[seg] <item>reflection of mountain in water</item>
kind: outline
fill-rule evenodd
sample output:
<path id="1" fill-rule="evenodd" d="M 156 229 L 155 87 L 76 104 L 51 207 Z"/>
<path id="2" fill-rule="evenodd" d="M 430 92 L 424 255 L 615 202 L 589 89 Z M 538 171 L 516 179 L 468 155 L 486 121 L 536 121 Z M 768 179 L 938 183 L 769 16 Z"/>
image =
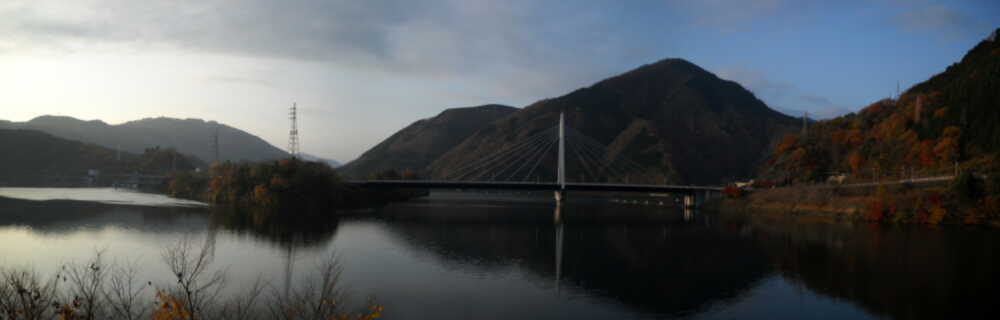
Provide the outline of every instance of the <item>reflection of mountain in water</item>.
<path id="1" fill-rule="evenodd" d="M 888 228 L 841 225 L 807 225 L 776 221 L 753 221 L 754 241 L 773 259 L 777 269 L 786 278 L 803 284 L 812 290 L 830 296 L 849 300 L 873 313 L 897 319 L 1000 319 L 1000 309 L 996 308 L 995 291 L 1000 285 L 1000 275 L 996 272 L 1000 266 L 1000 234 L 994 230 L 909 228 Z"/>
<path id="2" fill-rule="evenodd" d="M 618 301 L 656 314 L 677 315 L 688 314 L 703 309 L 712 304 L 736 298 L 754 286 L 768 271 L 767 258 L 749 242 L 734 233 L 722 233 L 697 221 L 685 222 L 681 213 L 674 209 L 654 208 L 583 208 L 563 207 L 556 221 L 552 205 L 518 206 L 515 212 L 510 208 L 480 204 L 471 206 L 463 203 L 422 207 L 418 204 L 387 208 L 381 213 L 391 221 L 387 227 L 406 243 L 422 251 L 430 253 L 457 269 L 468 272 L 480 272 L 513 267 L 527 270 L 547 280 L 539 282 L 544 286 L 559 285 L 559 290 L 574 289 L 581 290 L 592 296 Z"/>
<path id="3" fill-rule="evenodd" d="M 33 232 L 42 233 L 64 234 L 89 229 L 100 229 L 110 227 L 117 227 L 149 233 L 184 233 L 205 230 L 207 226 L 204 210 L 199 208 L 132 206 L 109 205 L 94 202 L 72 201 L 37 201 L 19 200 L 0 197 L 0 227 L 11 226 L 20 226 L 29 227 Z"/>

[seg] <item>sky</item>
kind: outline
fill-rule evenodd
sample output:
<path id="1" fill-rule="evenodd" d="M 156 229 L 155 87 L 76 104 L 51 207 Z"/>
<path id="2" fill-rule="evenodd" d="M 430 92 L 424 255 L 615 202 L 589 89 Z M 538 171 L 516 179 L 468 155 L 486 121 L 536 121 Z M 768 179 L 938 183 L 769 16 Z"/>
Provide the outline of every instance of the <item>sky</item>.
<path id="1" fill-rule="evenodd" d="M 184 0 L 162 1 L 102 0 L 0 0 L 0 120 L 25 121 L 41 115 L 62 115 L 114 124 L 150 117 L 198 118 L 217 121 L 254 133 L 280 148 L 286 148 L 289 127 L 288 108 L 297 103 L 302 152 L 348 162 L 404 126 L 449 108 L 495 103 L 521 107 L 541 99 L 557 97 L 600 80 L 666 58 L 684 58 L 723 78 L 739 82 L 775 110 L 824 118 L 854 111 L 939 73 L 1000 26 L 1000 1 L 860 0 L 832 1 L 752 0 L 605 1 L 457 0 L 423 1 L 401 0 Z"/>

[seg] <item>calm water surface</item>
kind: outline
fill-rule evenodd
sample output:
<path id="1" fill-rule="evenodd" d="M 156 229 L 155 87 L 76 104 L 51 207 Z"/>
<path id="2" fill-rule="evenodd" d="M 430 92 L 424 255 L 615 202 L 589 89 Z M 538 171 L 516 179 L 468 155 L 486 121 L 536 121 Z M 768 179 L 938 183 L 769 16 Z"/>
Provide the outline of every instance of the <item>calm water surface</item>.
<path id="1" fill-rule="evenodd" d="M 360 218 L 292 225 L 266 223 L 254 218 L 241 219 L 191 206 L 127 206 L 72 202 L 34 202 L 0 201 L 0 267 L 30 267 L 42 274 L 52 274 L 65 262 L 89 260 L 101 248 L 111 259 L 136 264 L 141 280 L 169 284 L 169 275 L 159 256 L 164 248 L 185 239 L 215 251 L 217 267 L 226 270 L 232 291 L 261 276 L 279 289 L 309 281 L 321 263 L 335 256 L 343 268 L 342 285 L 360 305 L 371 295 L 384 306 L 386 319 L 635 318 L 731 319 L 736 318 L 789 319 L 887 319 L 996 318 L 1000 233 L 993 230 L 973 229 L 882 228 L 863 225 L 804 225 L 736 216 L 704 214 L 663 207 L 630 206 L 583 200 L 556 208 L 548 198 L 508 198 L 439 194 L 427 199 L 382 208 Z M 0 195 L 34 199 L 73 198 L 73 189 L 0 190 Z M 90 198 L 107 198 L 139 205 L 145 200 L 110 189 L 80 191 Z"/>

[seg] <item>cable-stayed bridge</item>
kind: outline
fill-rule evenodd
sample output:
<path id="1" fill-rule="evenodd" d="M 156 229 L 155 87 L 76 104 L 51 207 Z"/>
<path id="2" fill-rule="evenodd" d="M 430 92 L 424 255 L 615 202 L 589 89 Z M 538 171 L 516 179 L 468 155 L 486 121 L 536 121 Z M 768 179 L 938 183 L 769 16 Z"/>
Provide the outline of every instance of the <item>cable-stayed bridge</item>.
<path id="1" fill-rule="evenodd" d="M 683 196 L 685 206 L 692 207 L 704 200 L 718 195 L 723 188 L 715 186 L 688 186 L 667 184 L 666 175 L 661 171 L 648 168 L 622 156 L 621 152 L 612 153 L 601 143 L 566 125 L 564 115 L 560 114 L 558 125 L 538 132 L 512 145 L 446 171 L 434 180 L 354 180 L 349 183 L 362 187 L 373 188 L 465 189 L 554 191 L 556 202 L 562 202 L 569 191 L 607 192 L 669 193 Z"/>

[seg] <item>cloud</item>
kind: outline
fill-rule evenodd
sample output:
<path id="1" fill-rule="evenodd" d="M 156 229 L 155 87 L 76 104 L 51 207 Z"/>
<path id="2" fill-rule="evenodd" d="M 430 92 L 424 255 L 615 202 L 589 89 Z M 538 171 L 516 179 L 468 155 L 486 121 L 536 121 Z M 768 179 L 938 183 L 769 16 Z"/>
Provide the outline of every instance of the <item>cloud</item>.
<path id="1" fill-rule="evenodd" d="M 762 18 L 770 17 L 776 15 L 784 7 L 789 3 L 784 0 L 754 0 L 738 1 L 716 0 L 701 0 L 683 2 L 683 6 L 692 18 L 694 23 L 699 26 L 717 27 L 722 29 L 729 30 L 746 23 Z"/>
<path id="2" fill-rule="evenodd" d="M 233 84 L 245 85 L 258 86 L 270 88 L 274 88 L 277 87 L 273 80 L 267 80 L 259 78 L 254 78 L 237 76 L 223 75 L 206 76 L 206 80 L 224 83 Z"/>
<path id="3" fill-rule="evenodd" d="M 905 11 L 897 17 L 898 22 L 906 28 L 910 30 L 918 30 L 922 31 L 933 30 L 939 31 L 961 29 L 964 24 L 970 19 L 970 17 L 958 11 L 943 5 L 934 5 Z"/>
<path id="4" fill-rule="evenodd" d="M 990 28 L 995 21 L 986 21 L 982 19 L 984 15 L 988 17 L 1000 13 L 1000 5 L 993 1 L 987 2 L 974 6 L 959 6 L 965 4 L 972 4 L 976 2 L 962 3 L 950 2 L 941 4 L 921 2 L 896 3 L 899 8 L 899 13 L 894 17 L 893 21 L 908 32 L 931 34 L 946 40 L 958 38 Z"/>
<path id="5" fill-rule="evenodd" d="M 0 41 L 0 51 L 37 50 L 65 52 L 98 48 L 136 51 L 167 50 L 260 58 L 318 62 L 320 67 L 343 68 L 418 77 L 493 78 L 498 91 L 524 96 L 535 95 L 540 97 L 599 79 L 617 68 L 612 62 L 632 58 L 636 52 L 651 53 L 640 45 L 625 45 L 625 41 L 606 20 L 607 8 L 586 5 L 539 3 L 523 0 L 501 2 L 454 0 L 428 1 L 384 0 L 348 1 L 305 0 L 289 1 L 255 0 L 199 0 L 153 1 L 109 0 L 43 1 L 17 1 L 0 5 L 0 32 L 8 39 Z"/>
<path id="6" fill-rule="evenodd" d="M 334 59 L 347 56 L 383 56 L 387 55 L 386 30 L 430 8 L 403 1 L 374 0 L 361 2 L 347 1 L 294 1 L 282 2 L 258 0 L 156 1 L 96 0 L 83 0 L 71 2 L 23 2 L 3 8 L 0 14 L 5 22 L 0 25 L 6 32 L 18 35 L 29 44 L 45 44 L 54 42 L 85 41 L 93 43 L 121 43 L 133 45 L 154 44 L 166 44 L 180 48 L 259 56 L 284 57 L 300 59 Z"/>
<path id="7" fill-rule="evenodd" d="M 752 92 L 760 99 L 776 110 L 790 116 L 801 117 L 805 112 L 809 112 L 811 118 L 826 119 L 842 115 L 852 111 L 826 97 L 806 92 L 793 84 L 786 82 L 772 79 L 764 73 L 758 70 L 744 67 L 727 67 L 722 69 L 716 74 L 721 78 L 737 82 Z"/>

